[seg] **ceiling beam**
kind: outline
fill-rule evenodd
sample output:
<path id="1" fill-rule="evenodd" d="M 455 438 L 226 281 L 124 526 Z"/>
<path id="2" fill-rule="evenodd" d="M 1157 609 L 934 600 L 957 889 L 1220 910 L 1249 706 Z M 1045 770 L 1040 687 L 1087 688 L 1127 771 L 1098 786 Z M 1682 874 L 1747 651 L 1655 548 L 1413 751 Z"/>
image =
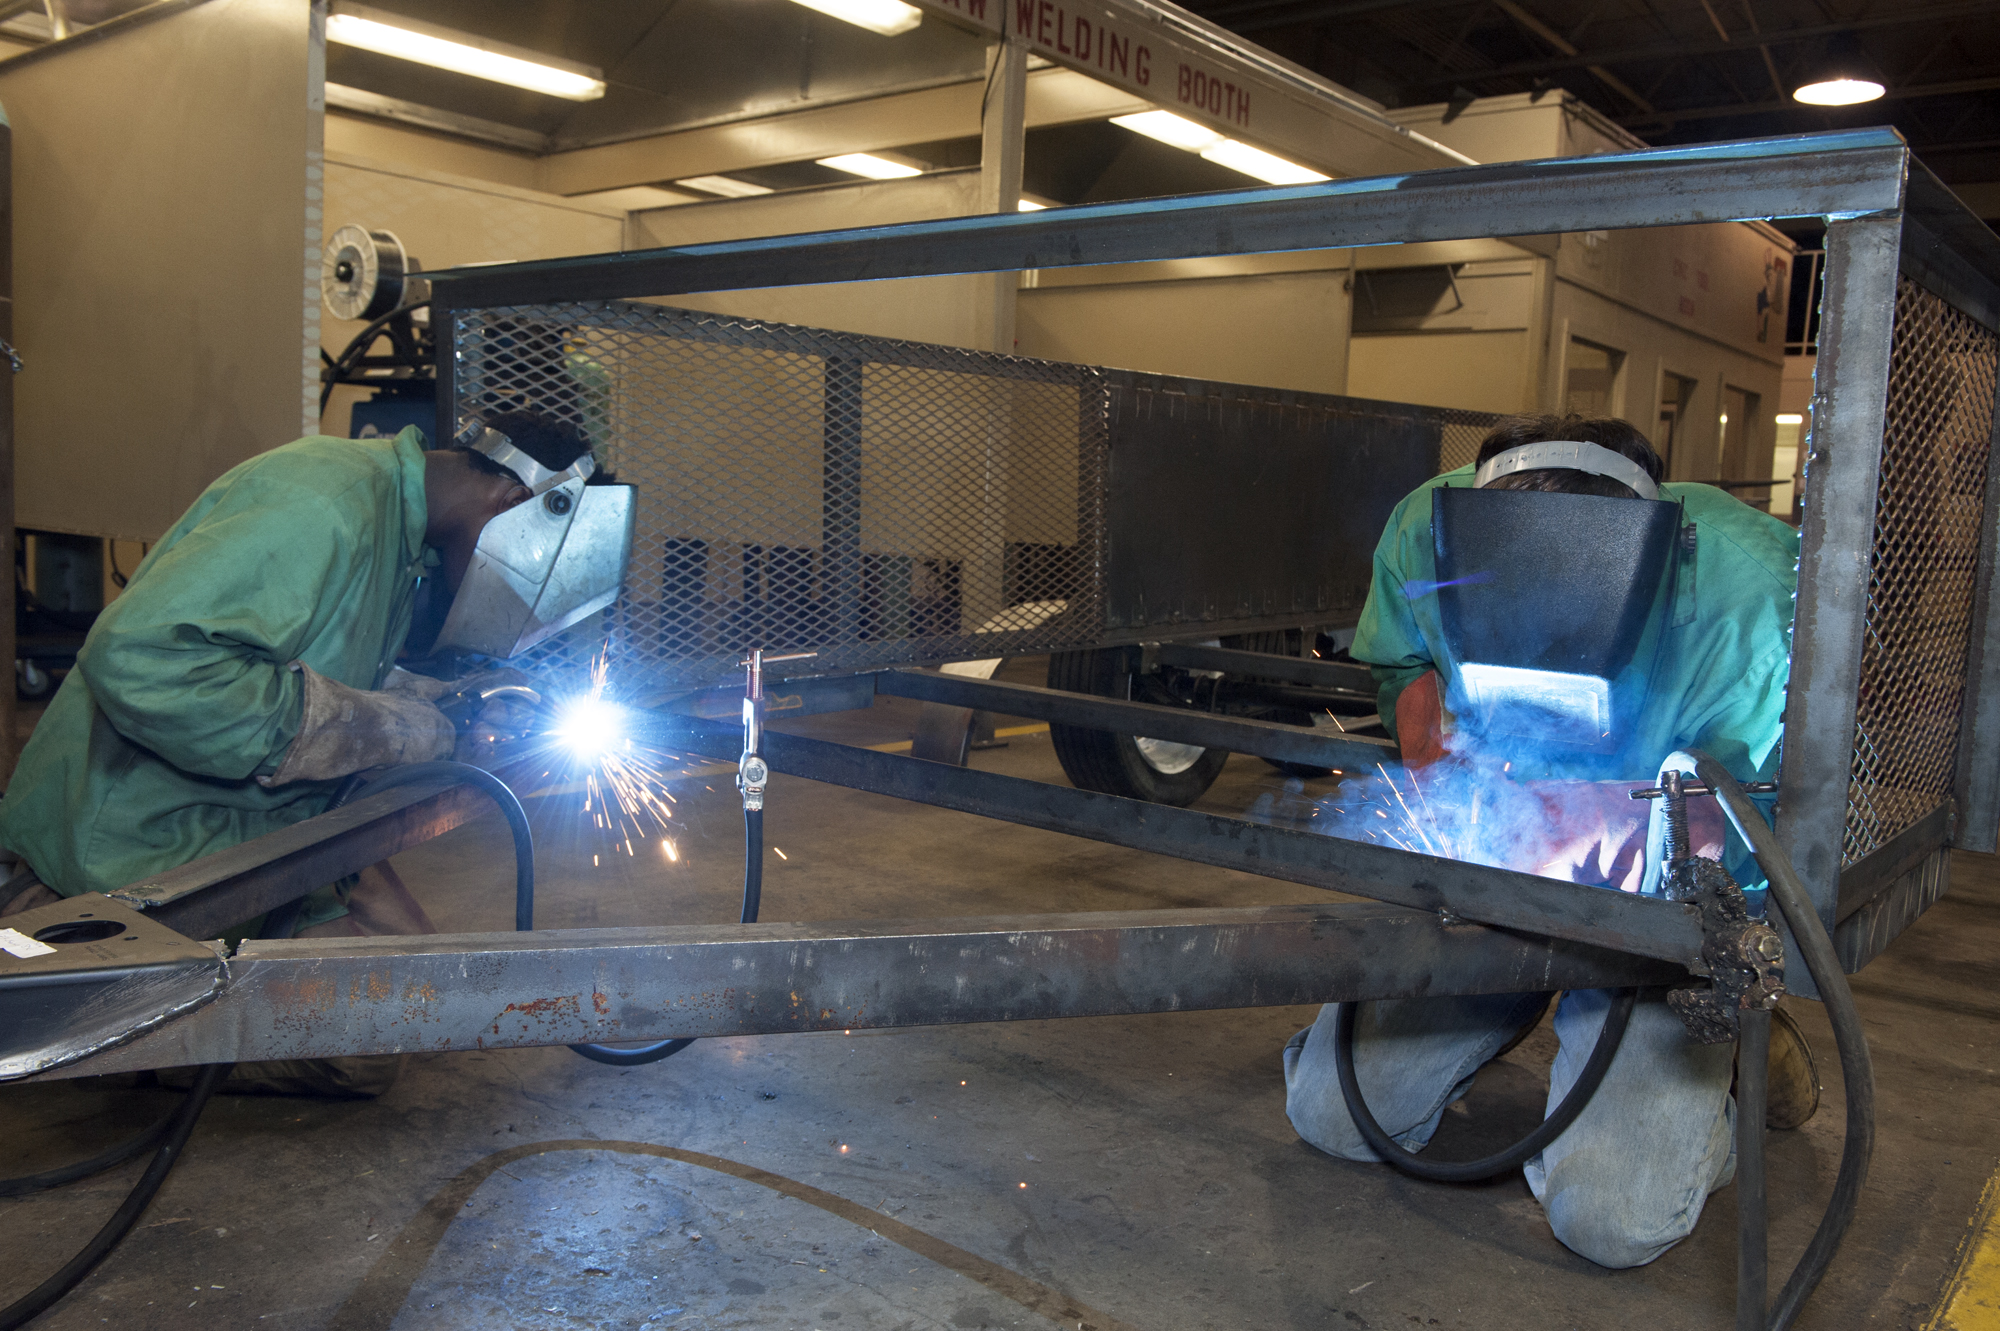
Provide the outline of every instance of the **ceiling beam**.
<path id="1" fill-rule="evenodd" d="M 1656 62 L 1669 57 L 1714 55 L 1805 42 L 1855 30 L 1945 22 L 1960 18 L 1991 15 L 1995 10 L 1991 0 L 1957 0 L 1951 3 L 1923 8 L 1892 9 L 1842 22 L 1744 33 L 1725 39 L 1654 43 L 1597 51 L 1580 51 L 1575 55 L 1514 62 L 1467 74 L 1410 82 L 1412 88 L 1440 87 L 1470 79 L 1529 78 L 1592 66 Z"/>
<path id="2" fill-rule="evenodd" d="M 1823 113 L 1828 109 L 1793 102 L 1795 101 L 1771 101 L 1681 109 L 1669 108 L 1652 115 L 1637 115 L 1620 118 L 1617 123 L 1626 127 L 1673 123 L 1679 121 L 1719 119 L 1737 116 L 1764 115 L 1779 112 Z M 1968 94 L 2000 89 L 2000 77 L 1985 77 L 1887 90 L 1877 102 Z"/>

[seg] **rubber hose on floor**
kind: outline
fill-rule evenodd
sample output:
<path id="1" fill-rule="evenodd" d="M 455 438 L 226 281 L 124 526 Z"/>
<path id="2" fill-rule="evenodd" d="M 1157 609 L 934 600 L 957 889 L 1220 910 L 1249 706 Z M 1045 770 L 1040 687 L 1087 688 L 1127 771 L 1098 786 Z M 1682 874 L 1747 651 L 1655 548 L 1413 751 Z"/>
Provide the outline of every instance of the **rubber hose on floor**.
<path id="1" fill-rule="evenodd" d="M 185 1146 L 204 1107 L 232 1065 L 218 1064 L 202 1068 L 193 1086 L 169 1120 L 163 1140 L 143 1175 L 111 1218 L 82 1250 L 37 1288 L 0 1311 L 0 1331 L 16 1331 L 65 1296 L 112 1251 L 148 1207 Z"/>
<path id="2" fill-rule="evenodd" d="M 1401 1147 L 1379 1124 L 1368 1109 L 1358 1085 L 1353 1056 L 1353 1035 L 1359 1003 L 1341 1003 L 1336 1023 L 1334 1053 L 1336 1069 L 1349 1116 L 1366 1143 L 1385 1163 L 1406 1174 L 1432 1181 L 1455 1183 L 1478 1182 L 1517 1170 L 1556 1139 L 1575 1121 L 1596 1091 L 1619 1048 L 1635 1004 L 1637 989 L 1627 988 L 1616 991 L 1587 1063 L 1558 1108 L 1530 1133 L 1503 1151 L 1465 1163 L 1428 1160 Z"/>
<path id="3" fill-rule="evenodd" d="M 757 922 L 760 907 L 763 858 L 762 810 L 745 809 L 745 872 L 740 922 L 747 924 Z M 600 1044 L 580 1044 L 570 1046 L 574 1051 L 591 1060 L 613 1066 L 634 1066 L 654 1062 L 672 1056 L 695 1042 L 693 1038 L 680 1038 L 629 1049 L 622 1049 Z"/>
<path id="4" fill-rule="evenodd" d="M 1845 1140 L 1835 1186 L 1821 1222 L 1769 1314 L 1769 1331 L 1787 1331 L 1828 1268 L 1853 1218 L 1872 1155 L 1874 1135 L 1874 1087 L 1872 1063 L 1859 1013 L 1827 930 L 1793 864 L 1778 845 L 1775 835 L 1739 784 L 1720 763 L 1699 750 L 1692 750 L 1698 779 L 1716 793 L 1731 824 L 1751 850 L 1770 885 L 1770 895 L 1788 925 L 1829 1017 L 1841 1065 L 1846 1109 Z"/>

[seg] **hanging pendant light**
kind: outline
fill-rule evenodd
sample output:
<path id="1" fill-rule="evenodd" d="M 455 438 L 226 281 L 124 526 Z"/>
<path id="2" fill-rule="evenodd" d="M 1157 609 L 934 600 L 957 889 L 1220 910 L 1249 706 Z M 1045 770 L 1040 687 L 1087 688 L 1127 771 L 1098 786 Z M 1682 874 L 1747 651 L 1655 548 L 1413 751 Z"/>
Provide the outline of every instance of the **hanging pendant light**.
<path id="1" fill-rule="evenodd" d="M 1855 105 L 1878 99 L 1885 95 L 1885 86 L 1876 78 L 1872 63 L 1866 60 L 1854 33 L 1841 33 L 1834 37 L 1815 77 L 1795 89 L 1792 95 L 1795 101 L 1808 105 L 1833 107 Z"/>

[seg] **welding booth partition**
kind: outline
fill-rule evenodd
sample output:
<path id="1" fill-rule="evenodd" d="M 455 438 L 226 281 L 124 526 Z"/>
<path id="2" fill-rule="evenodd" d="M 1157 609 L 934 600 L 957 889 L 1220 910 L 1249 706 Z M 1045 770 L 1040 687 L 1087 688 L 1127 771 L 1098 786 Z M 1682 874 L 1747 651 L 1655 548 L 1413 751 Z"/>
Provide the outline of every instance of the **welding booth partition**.
<path id="1" fill-rule="evenodd" d="M 1950 845 L 1991 851 L 2000 819 L 2000 654 L 1991 649 L 1996 486 L 1989 485 L 2000 321 L 2000 243 L 1885 130 L 1142 202 L 439 273 L 443 412 L 520 400 L 564 414 L 603 439 L 610 465 L 641 488 L 640 541 L 624 597 L 605 618 L 544 649 L 544 664 L 579 660 L 606 642 L 663 704 L 733 678 L 745 647 L 817 651 L 808 672 L 822 683 L 885 666 L 1352 623 L 1367 589 L 1369 556 L 1390 506 L 1441 467 L 1467 462 L 1490 416 L 1179 379 L 738 320 L 670 308 L 672 294 L 805 283 L 1786 216 L 1832 217 L 1777 824 L 1850 968 L 1857 970 L 1946 889 Z"/>

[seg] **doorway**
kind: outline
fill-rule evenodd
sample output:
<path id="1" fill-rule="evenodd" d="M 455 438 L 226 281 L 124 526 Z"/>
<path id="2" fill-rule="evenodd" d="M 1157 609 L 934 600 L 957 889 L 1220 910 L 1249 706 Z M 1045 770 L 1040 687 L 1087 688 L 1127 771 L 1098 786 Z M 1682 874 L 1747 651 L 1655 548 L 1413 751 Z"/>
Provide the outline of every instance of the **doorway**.
<path id="1" fill-rule="evenodd" d="M 1663 475 L 1676 476 L 1674 461 L 1677 437 L 1684 433 L 1690 420 L 1690 412 L 1697 385 L 1696 379 L 1667 372 L 1661 374 L 1661 390 L 1657 431 L 1652 441 L 1663 463 Z"/>
<path id="2" fill-rule="evenodd" d="M 1618 380 L 1625 358 L 1623 352 L 1572 337 L 1568 352 L 1565 392 L 1565 409 L 1570 413 L 1586 416 L 1607 416 L 1613 413 Z"/>

